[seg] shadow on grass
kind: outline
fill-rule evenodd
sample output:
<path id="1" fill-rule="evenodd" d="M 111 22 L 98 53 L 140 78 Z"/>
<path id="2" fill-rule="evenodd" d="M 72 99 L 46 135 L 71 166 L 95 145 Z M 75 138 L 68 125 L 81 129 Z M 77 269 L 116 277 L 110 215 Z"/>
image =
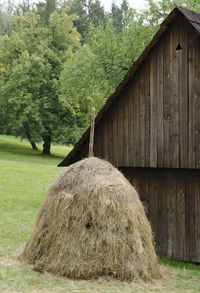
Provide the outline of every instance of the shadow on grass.
<path id="1" fill-rule="evenodd" d="M 27 145 L 17 142 L 14 144 L 13 142 L 7 141 L 0 141 L 0 151 L 5 152 L 10 152 L 19 154 L 22 153 L 24 155 L 37 155 L 41 154 L 41 151 L 35 151 L 33 150 Z"/>
<path id="2" fill-rule="evenodd" d="M 28 145 L 22 143 L 18 143 L 18 142 L 15 144 L 10 142 L 0 141 L 0 151 L 3 152 L 7 152 L 20 155 L 20 154 L 24 156 L 24 155 L 29 156 L 37 156 L 47 158 L 61 158 L 61 159 L 65 156 L 56 154 L 46 155 L 46 154 L 44 155 L 40 149 L 36 150 L 31 149 Z"/>
<path id="3" fill-rule="evenodd" d="M 65 150 L 58 148 L 60 147 L 52 146 L 51 152 L 52 150 L 52 155 L 44 155 L 42 152 L 42 148 L 39 147 L 39 149 L 35 151 L 31 147 L 28 142 L 23 142 L 18 140 L 11 137 L 10 139 L 6 137 L 0 136 L 0 159 L 4 160 L 15 161 L 19 161 L 33 163 L 48 165 L 52 165 L 57 166 L 70 150 L 65 149 Z"/>

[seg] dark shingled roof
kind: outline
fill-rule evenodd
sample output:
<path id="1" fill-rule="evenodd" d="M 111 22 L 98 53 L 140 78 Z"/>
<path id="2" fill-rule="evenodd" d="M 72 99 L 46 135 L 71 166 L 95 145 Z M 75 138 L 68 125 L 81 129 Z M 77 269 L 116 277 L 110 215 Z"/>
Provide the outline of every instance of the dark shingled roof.
<path id="1" fill-rule="evenodd" d="M 180 12 L 186 20 L 192 25 L 199 37 L 200 35 L 200 14 L 182 7 L 176 6 L 174 9 L 161 24 L 160 28 L 154 36 L 152 40 L 140 56 L 134 63 L 126 75 L 123 80 L 116 89 L 114 93 L 108 98 L 106 103 L 97 115 L 95 123 L 97 125 L 100 121 L 111 105 L 116 98 L 125 87 L 128 83 L 132 77 L 140 67 L 144 60 L 145 60 L 166 30 L 168 26 L 176 16 Z M 90 126 L 85 132 L 69 154 L 66 157 L 57 167 L 61 167 L 68 166 L 77 161 L 81 159 L 81 148 L 85 142 L 89 139 Z"/>

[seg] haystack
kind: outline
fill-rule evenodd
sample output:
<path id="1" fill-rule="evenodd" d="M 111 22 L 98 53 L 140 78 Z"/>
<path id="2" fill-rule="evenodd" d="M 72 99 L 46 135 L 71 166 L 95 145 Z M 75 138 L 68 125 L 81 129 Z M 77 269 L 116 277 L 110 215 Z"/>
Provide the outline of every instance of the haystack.
<path id="1" fill-rule="evenodd" d="M 128 280 L 136 280 L 141 279 L 148 281 L 160 277 L 160 271 L 153 245 L 152 235 L 150 225 L 147 219 L 141 202 L 136 191 L 120 172 L 109 163 L 94 157 L 85 159 L 74 164 L 67 168 L 64 172 L 51 186 L 39 212 L 35 228 L 20 258 L 25 262 L 32 265 L 35 270 L 42 271 L 46 271 L 74 279 L 83 279 L 96 278 L 100 276 L 111 276 L 123 281 Z"/>

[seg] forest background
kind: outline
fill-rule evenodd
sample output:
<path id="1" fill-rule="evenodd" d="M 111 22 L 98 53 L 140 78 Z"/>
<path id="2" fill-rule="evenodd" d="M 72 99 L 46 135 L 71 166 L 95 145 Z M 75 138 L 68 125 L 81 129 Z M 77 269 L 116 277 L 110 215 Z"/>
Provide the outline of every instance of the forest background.
<path id="1" fill-rule="evenodd" d="M 110 12 L 105 11 L 99 0 L 45 0 L 37 3 L 24 0 L 14 5 L 13 1 L 0 2 L 0 134 L 7 134 L 27 138 L 31 144 L 33 149 L 37 149 L 37 143 L 43 142 L 43 154 L 50 154 L 51 143 L 74 144 L 88 126 L 90 117 L 91 107 L 95 106 L 98 112 L 107 99 L 127 73 L 131 66 L 147 45 L 160 24 L 176 4 L 200 13 L 200 5 L 199 0 L 163 0 L 159 1 L 147 0 L 147 8 L 139 11 L 129 7 L 127 0 L 123 0 L 121 4 L 112 3 Z"/>

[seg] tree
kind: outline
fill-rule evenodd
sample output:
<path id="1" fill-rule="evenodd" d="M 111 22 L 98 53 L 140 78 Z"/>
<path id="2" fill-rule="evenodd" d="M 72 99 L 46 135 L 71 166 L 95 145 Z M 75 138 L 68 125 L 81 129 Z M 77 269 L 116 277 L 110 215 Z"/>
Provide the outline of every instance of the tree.
<path id="1" fill-rule="evenodd" d="M 200 8 L 200 4 L 198 0 L 162 0 L 158 1 L 152 0 L 146 0 L 148 1 L 148 5 L 146 10 L 145 11 L 145 16 L 146 20 L 151 26 L 156 27 L 160 24 L 175 7 L 175 5 L 181 6 L 186 8 L 189 9 L 199 12 Z"/>
<path id="2" fill-rule="evenodd" d="M 41 139 L 44 141 L 43 148 L 43 154 L 50 154 L 50 150 L 51 142 L 58 130 L 59 126 L 66 122 L 66 110 L 58 98 L 57 92 L 59 76 L 61 71 L 62 65 L 66 57 L 67 50 L 75 51 L 79 46 L 79 35 L 73 25 L 74 16 L 68 16 L 63 9 L 59 15 L 56 11 L 49 17 L 49 25 L 45 27 L 38 26 L 39 16 L 33 13 L 28 13 L 23 16 L 15 16 L 13 21 L 14 29 L 9 37 L 5 36 L 0 39 L 1 54 L 0 57 L 0 67 L 5 69 L 0 72 L 1 75 L 0 102 L 3 107 L 0 111 L 4 112 L 4 118 L 6 122 L 7 128 L 15 134 L 20 134 L 22 137 L 28 133 L 32 139 Z"/>
<path id="3" fill-rule="evenodd" d="M 0 35 L 2 35 L 9 34 L 11 30 L 12 26 L 12 19 L 11 15 L 13 11 L 12 12 L 11 3 L 9 0 L 7 3 L 0 3 Z"/>
<path id="4" fill-rule="evenodd" d="M 74 135 L 69 136 L 67 143 L 73 143 L 77 141 L 83 131 L 88 125 L 92 106 L 94 106 L 99 110 L 103 104 L 104 100 L 102 94 L 108 87 L 108 83 L 103 77 L 104 72 L 103 72 L 102 68 L 97 66 L 97 62 L 96 57 L 93 53 L 88 45 L 83 45 L 76 53 L 69 52 L 68 56 L 63 68 L 60 79 L 59 95 L 61 102 L 65 104 L 66 108 L 72 113 L 73 119 L 73 128 Z M 65 137 L 68 137 L 66 134 Z"/>
<path id="5" fill-rule="evenodd" d="M 116 5 L 115 1 L 112 2 L 111 11 L 112 23 L 114 28 L 116 32 L 117 33 L 121 33 L 123 28 L 123 13 L 121 9 Z"/>
<path id="6" fill-rule="evenodd" d="M 57 4 L 56 0 L 45 0 L 45 2 L 40 2 L 36 4 L 36 13 L 40 15 L 40 24 L 43 25 L 48 25 L 49 23 L 49 19 L 51 14 L 57 10 Z"/>
<path id="7" fill-rule="evenodd" d="M 30 12 L 34 12 L 35 8 L 33 7 L 35 6 L 34 3 L 30 2 L 30 0 L 23 0 L 23 1 L 18 3 L 15 7 L 14 10 L 14 14 L 19 15 L 25 15 L 25 13 Z"/>
<path id="8" fill-rule="evenodd" d="M 145 24 L 144 19 L 135 14 L 135 11 L 129 11 L 129 14 L 126 18 L 126 25 L 121 34 L 116 34 L 116 33 L 111 22 L 105 28 L 101 26 L 97 28 L 93 27 L 90 27 L 88 36 L 86 40 L 87 44 L 83 46 L 75 53 L 71 52 L 64 65 L 60 80 L 59 95 L 62 101 L 74 116 L 75 125 L 74 128 L 79 129 L 88 126 L 92 106 L 95 106 L 98 112 L 103 105 L 110 94 L 111 94 L 127 72 L 132 64 L 142 51 L 152 35 L 152 31 Z"/>
<path id="9" fill-rule="evenodd" d="M 69 0 L 65 2 L 64 2 L 63 6 L 65 7 L 69 7 L 69 9 L 68 14 L 70 15 L 74 15 L 74 14 L 78 16 L 78 18 L 74 20 L 74 26 L 78 29 L 76 30 L 80 33 L 82 40 L 83 43 L 83 39 L 84 40 L 88 30 L 88 20 L 87 9 L 86 0 Z"/>
<path id="10" fill-rule="evenodd" d="M 75 14 L 79 17 L 74 22 L 74 24 L 80 34 L 82 38 L 82 43 L 84 43 L 89 29 L 90 25 L 97 27 L 102 24 L 105 25 L 107 21 L 107 15 L 104 10 L 104 9 L 99 0 L 67 0 L 69 1 L 65 1 L 63 5 L 66 7 L 67 6 L 70 8 L 68 13 L 71 15 Z"/>
<path id="11" fill-rule="evenodd" d="M 88 0 L 88 7 L 87 5 L 88 15 L 88 21 L 89 25 L 93 25 L 95 27 L 99 27 L 101 25 L 105 25 L 107 21 L 106 16 L 104 9 L 104 8 L 101 4 L 99 0 L 95 0 L 95 1 L 90 0 L 89 2 Z"/>
<path id="12" fill-rule="evenodd" d="M 112 21 L 113 27 L 114 28 L 116 33 L 122 33 L 122 32 L 126 25 L 126 15 L 129 11 L 129 13 L 133 10 L 129 8 L 129 5 L 127 0 L 123 0 L 119 8 L 115 2 L 115 1 L 112 2 L 111 11 L 110 17 Z"/>
<path id="13" fill-rule="evenodd" d="M 87 42 L 89 44 L 92 51 L 96 56 L 97 66 L 103 69 L 104 77 L 107 81 L 109 85 L 107 90 L 107 94 L 113 92 L 116 87 L 123 78 L 128 71 L 130 67 L 136 59 L 140 54 L 151 38 L 153 32 L 151 28 L 145 24 L 144 18 L 137 14 L 134 10 L 130 10 L 126 15 L 126 17 L 124 21 L 126 24 L 121 33 L 116 33 L 116 32 L 112 23 L 109 23 L 105 28 L 102 26 L 98 28 L 91 28 L 88 35 Z"/>

